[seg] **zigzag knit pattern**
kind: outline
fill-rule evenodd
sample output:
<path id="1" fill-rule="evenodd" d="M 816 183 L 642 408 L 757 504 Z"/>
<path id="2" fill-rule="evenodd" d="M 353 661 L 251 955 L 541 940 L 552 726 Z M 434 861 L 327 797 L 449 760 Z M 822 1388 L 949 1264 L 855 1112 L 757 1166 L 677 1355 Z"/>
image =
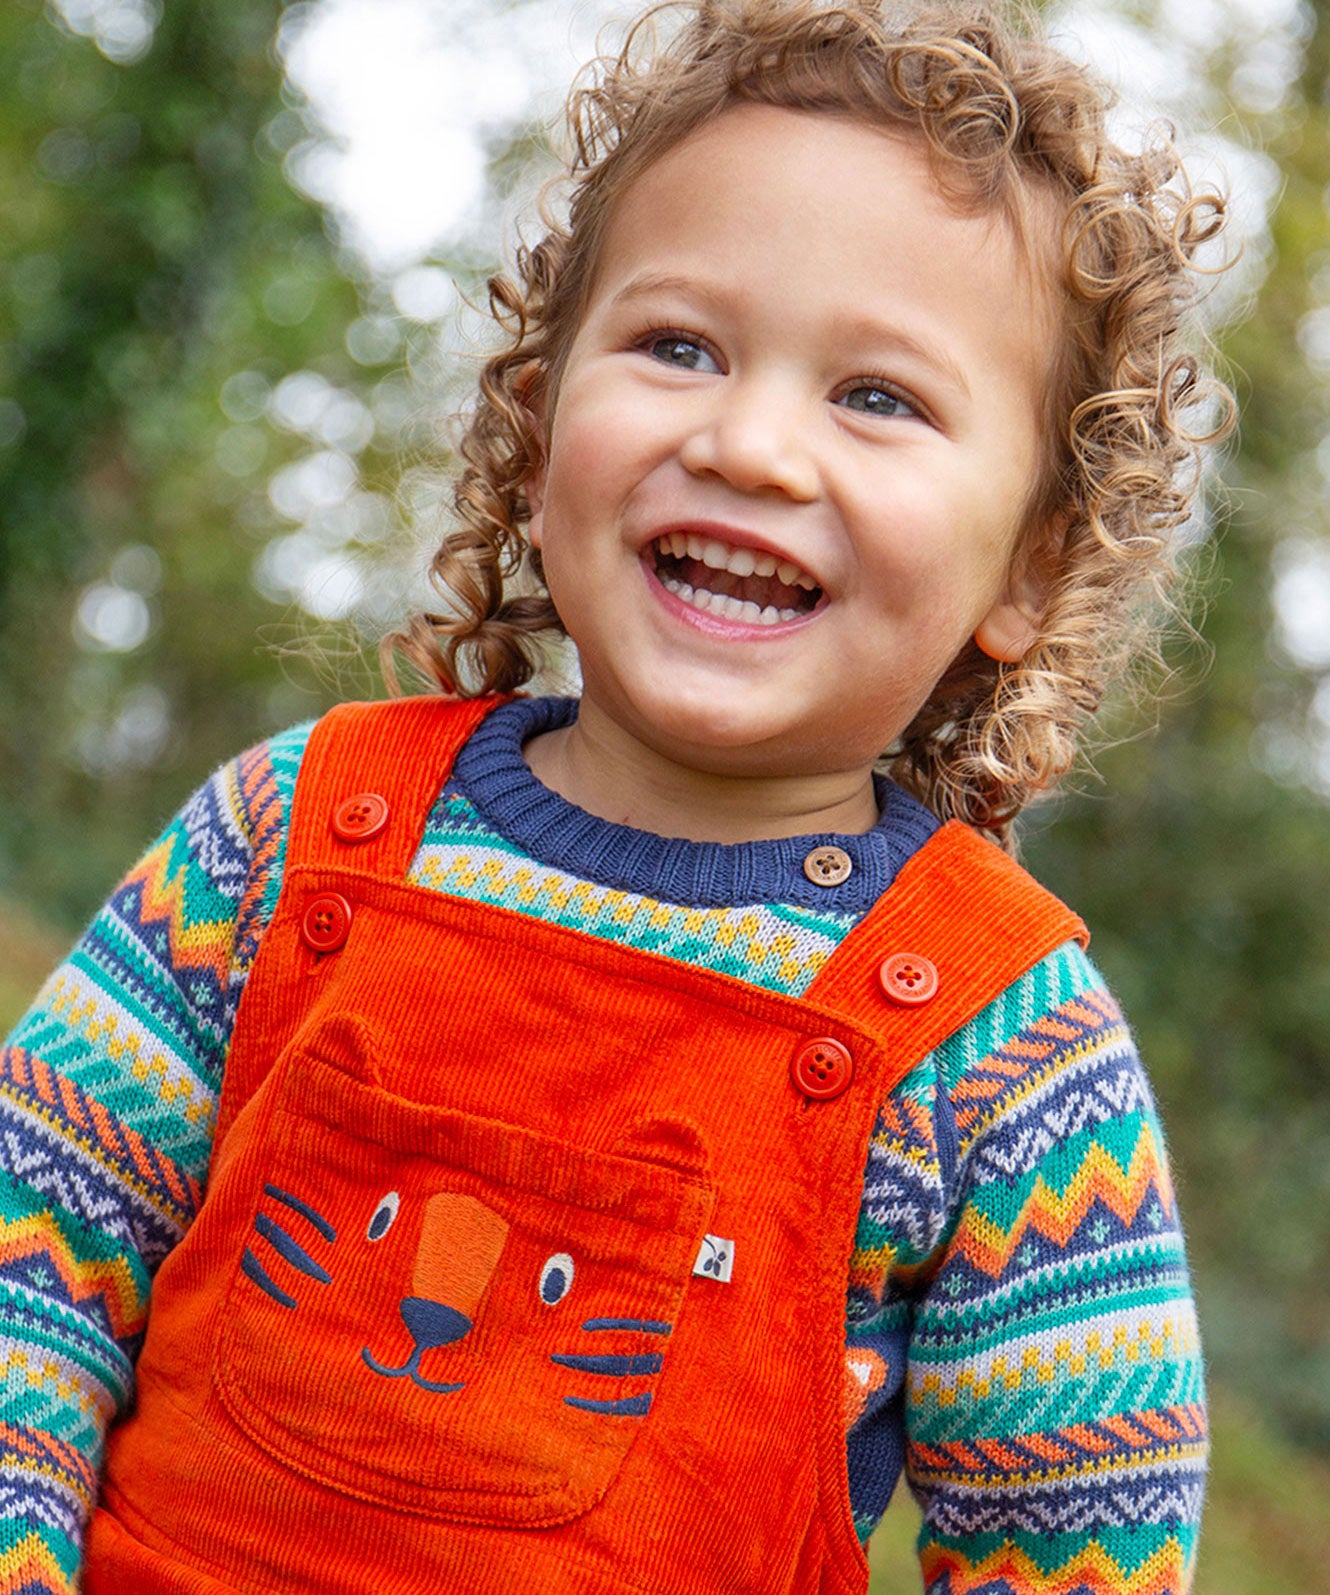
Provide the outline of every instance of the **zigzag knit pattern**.
<path id="1" fill-rule="evenodd" d="M 517 911 L 791 994 L 802 995 L 859 916 L 816 910 L 797 904 L 745 904 L 721 908 L 671 903 L 581 879 L 532 859 L 486 825 L 454 781 L 449 782 L 432 812 L 409 878 L 417 884 Z"/>
<path id="2" fill-rule="evenodd" d="M 106 1429 L 132 1398 L 134 1361 L 145 1326 L 152 1271 L 186 1231 L 200 1203 L 229 1033 L 246 975 L 276 901 L 287 816 L 307 726 L 248 753 L 207 782 L 123 881 L 0 1051 L 0 1169 L 10 1177 L 0 1205 L 0 1469 L 5 1535 L 0 1540 L 0 1592 L 68 1592 L 75 1587 L 81 1537 L 93 1502 Z"/>
<path id="3" fill-rule="evenodd" d="M 1175 1595 L 1189 1583 L 1201 1502 L 1206 1429 L 1196 1331 L 1174 1199 L 1148 1088 L 1120 1014 L 1075 946 L 1050 956 L 918 1066 L 882 1107 L 870 1147 L 859 1228 L 848 1277 L 844 1413 L 856 1525 L 866 1539 L 885 1508 L 903 1462 L 925 1510 L 920 1566 L 929 1595 Z M 287 818 L 308 728 L 300 727 L 240 757 L 207 783 L 122 883 L 0 1052 L 0 1355 L 5 1372 L 0 1397 L 0 1592 L 72 1592 L 107 1426 L 128 1406 L 153 1271 L 197 1213 L 234 1014 L 280 889 Z M 441 793 L 411 872 L 418 883 L 515 908 L 781 990 L 801 992 L 856 919 L 799 905 L 747 904 L 701 910 L 614 891 L 528 857 L 483 822 L 453 782 Z"/>
<path id="4" fill-rule="evenodd" d="M 0 1595 L 75 1595 L 75 1559 L 61 1560 L 46 1539 L 37 1531 L 24 1531 L 20 1523 L 0 1523 Z"/>

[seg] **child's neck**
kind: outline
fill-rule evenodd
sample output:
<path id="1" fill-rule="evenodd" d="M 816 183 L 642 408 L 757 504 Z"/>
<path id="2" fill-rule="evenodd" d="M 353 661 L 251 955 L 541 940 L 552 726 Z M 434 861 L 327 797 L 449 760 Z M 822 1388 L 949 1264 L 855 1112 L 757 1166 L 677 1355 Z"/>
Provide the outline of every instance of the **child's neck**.
<path id="1" fill-rule="evenodd" d="M 828 832 L 863 834 L 877 823 L 879 812 L 870 770 L 851 770 L 812 775 L 727 775 L 691 767 L 647 746 L 610 719 L 584 706 L 574 724 L 534 738 L 523 750 L 535 777 L 565 800 L 601 819 L 668 837 L 725 844 Z"/>

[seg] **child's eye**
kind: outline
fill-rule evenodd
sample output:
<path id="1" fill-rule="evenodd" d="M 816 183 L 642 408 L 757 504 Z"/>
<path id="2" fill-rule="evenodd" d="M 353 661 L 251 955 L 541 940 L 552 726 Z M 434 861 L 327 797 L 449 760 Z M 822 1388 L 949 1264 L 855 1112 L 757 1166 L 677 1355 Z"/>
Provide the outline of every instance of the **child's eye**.
<path id="1" fill-rule="evenodd" d="M 875 417 L 893 418 L 901 416 L 919 416 L 919 411 L 899 393 L 879 385 L 862 384 L 845 391 L 837 401 L 845 407 Z"/>
<path id="2" fill-rule="evenodd" d="M 719 373 L 720 367 L 712 355 L 696 340 L 682 335 L 670 333 L 655 336 L 645 342 L 644 347 L 651 356 L 665 364 L 689 370 L 711 373 Z"/>

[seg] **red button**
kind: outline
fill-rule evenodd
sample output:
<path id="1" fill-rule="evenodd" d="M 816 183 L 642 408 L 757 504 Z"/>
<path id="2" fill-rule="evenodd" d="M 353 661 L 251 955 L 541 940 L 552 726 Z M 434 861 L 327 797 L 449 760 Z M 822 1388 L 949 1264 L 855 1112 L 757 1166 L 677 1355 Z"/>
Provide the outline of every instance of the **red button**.
<path id="1" fill-rule="evenodd" d="M 354 795 L 340 804 L 332 818 L 332 830 L 340 840 L 350 843 L 359 843 L 367 841 L 378 835 L 386 826 L 390 812 L 388 802 L 380 795 L 372 791 Z"/>
<path id="2" fill-rule="evenodd" d="M 309 901 L 301 923 L 300 933 L 307 946 L 319 953 L 332 952 L 341 947 L 348 937 L 353 915 L 351 906 L 344 897 L 335 893 L 324 893 L 315 896 Z"/>
<path id="3" fill-rule="evenodd" d="M 885 995 L 893 1002 L 907 1006 L 923 1005 L 936 995 L 940 984 L 937 968 L 930 960 L 913 954 L 904 953 L 890 956 L 880 966 L 879 981 Z"/>
<path id="4" fill-rule="evenodd" d="M 853 1059 L 847 1048 L 835 1039 L 823 1037 L 808 1041 L 798 1049 L 791 1063 L 791 1077 L 798 1090 L 809 1098 L 826 1099 L 838 1096 L 849 1086 L 853 1077 Z"/>

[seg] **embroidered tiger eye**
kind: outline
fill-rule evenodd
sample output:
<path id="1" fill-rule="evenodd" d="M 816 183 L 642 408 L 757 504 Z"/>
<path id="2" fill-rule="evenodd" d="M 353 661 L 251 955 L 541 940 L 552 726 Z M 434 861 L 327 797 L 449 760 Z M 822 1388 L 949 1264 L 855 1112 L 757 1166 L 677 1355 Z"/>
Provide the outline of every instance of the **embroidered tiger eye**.
<path id="1" fill-rule="evenodd" d="M 388 1232 L 396 1218 L 400 1207 L 400 1196 L 395 1190 L 386 1194 L 379 1203 L 370 1221 L 366 1234 L 370 1241 L 380 1240 Z"/>
<path id="2" fill-rule="evenodd" d="M 572 1284 L 574 1273 L 574 1265 L 571 1256 L 565 1252 L 550 1257 L 543 1266 L 540 1278 L 539 1291 L 542 1301 L 549 1305 L 555 1304 L 566 1296 Z"/>

